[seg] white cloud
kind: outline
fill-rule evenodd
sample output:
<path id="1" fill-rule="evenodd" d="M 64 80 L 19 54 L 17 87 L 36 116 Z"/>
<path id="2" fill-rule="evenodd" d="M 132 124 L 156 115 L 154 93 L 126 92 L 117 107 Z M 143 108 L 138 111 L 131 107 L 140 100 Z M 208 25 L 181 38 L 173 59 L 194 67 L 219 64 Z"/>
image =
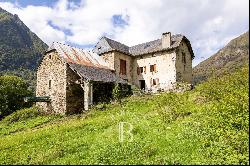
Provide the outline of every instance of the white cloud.
<path id="1" fill-rule="evenodd" d="M 187 1 L 183 0 L 128 0 L 124 1 L 110 0 L 83 0 L 80 4 L 76 4 L 72 1 L 60 0 L 53 7 L 37 6 L 32 6 L 22 7 L 19 5 L 6 2 L 0 2 L 1 7 L 12 13 L 18 14 L 25 24 L 44 41 L 49 45 L 53 41 L 66 41 L 78 45 L 86 45 L 95 44 L 102 35 L 106 34 L 119 41 L 128 45 L 132 45 L 160 38 L 162 32 L 171 31 L 172 34 L 179 33 L 183 34 L 189 38 L 192 44 L 196 57 L 194 61 L 195 65 L 214 53 L 231 39 L 248 30 L 249 28 L 249 0 L 201 0 L 191 0 Z M 120 15 L 129 23 L 122 27 L 112 25 L 112 17 L 115 15 Z M 48 23 L 52 21 L 53 27 Z M 67 31 L 72 33 L 64 33 Z"/>

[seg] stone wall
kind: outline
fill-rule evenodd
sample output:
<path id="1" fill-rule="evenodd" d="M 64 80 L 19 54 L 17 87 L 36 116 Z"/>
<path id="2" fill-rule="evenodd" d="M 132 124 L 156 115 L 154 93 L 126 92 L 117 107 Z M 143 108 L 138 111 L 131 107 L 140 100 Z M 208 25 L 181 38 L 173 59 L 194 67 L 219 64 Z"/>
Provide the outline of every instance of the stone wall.
<path id="1" fill-rule="evenodd" d="M 39 102 L 38 101 L 37 106 L 41 107 L 44 111 L 56 113 L 60 113 L 64 114 L 66 111 L 66 63 L 64 62 L 60 59 L 55 51 L 48 53 L 44 56 L 44 57 L 40 65 L 37 70 L 37 81 L 36 96 L 50 96 L 51 100 L 51 102 Z M 49 84 L 51 84 L 51 88 L 50 89 Z"/>
<path id="2" fill-rule="evenodd" d="M 133 84 L 139 87 L 140 87 L 139 80 L 145 80 L 146 86 L 146 90 L 151 90 L 154 92 L 160 89 L 166 90 L 171 89 L 173 85 L 176 81 L 176 76 L 175 61 L 176 55 L 174 51 L 167 52 L 165 51 L 163 52 L 157 52 L 157 53 L 140 56 L 137 56 L 134 61 L 133 64 L 134 69 L 133 70 Z M 153 65 L 156 64 L 156 71 L 154 72 L 150 72 L 150 65 Z M 137 67 L 143 67 L 143 72 L 138 75 L 137 71 Z M 152 84 L 153 79 L 157 80 L 156 85 Z M 145 70 L 145 66 L 146 68 L 146 73 Z"/>
<path id="3" fill-rule="evenodd" d="M 176 62 L 176 69 L 177 81 L 180 82 L 185 82 L 191 84 L 192 82 L 192 59 L 191 55 L 189 51 L 186 43 L 182 41 L 177 51 Z M 183 54 L 184 54 L 186 61 L 186 63 L 184 63 L 182 58 Z"/>
<path id="4" fill-rule="evenodd" d="M 101 56 L 107 64 L 109 68 L 110 67 L 111 69 L 115 69 L 114 64 L 114 52 L 107 52 L 109 53 L 105 53 L 101 55 Z"/>
<path id="5" fill-rule="evenodd" d="M 127 81 L 130 83 L 132 83 L 132 70 L 133 72 L 132 60 L 133 60 L 131 56 L 118 52 L 114 52 L 114 66 L 117 77 L 118 76 L 123 79 L 129 80 Z M 125 60 L 126 62 L 126 75 L 124 75 L 120 74 L 120 59 Z"/>
<path id="6" fill-rule="evenodd" d="M 140 87 L 140 80 L 145 80 L 145 85 L 146 90 L 152 90 L 154 93 L 158 90 L 169 90 L 174 88 L 176 81 L 180 82 L 184 82 L 191 83 L 192 79 L 192 59 L 186 43 L 183 41 L 180 45 L 178 49 L 170 51 L 164 51 L 140 56 L 132 57 L 128 55 L 115 51 L 103 54 L 102 56 L 107 63 L 108 63 L 111 68 L 115 69 L 116 75 L 124 79 L 127 79 L 130 83 Z M 126 64 L 127 75 L 120 75 L 120 59 L 126 60 Z M 150 72 L 150 65 L 153 65 L 156 64 L 156 72 Z M 143 73 L 138 74 L 137 67 L 143 67 Z M 185 66 L 182 59 L 182 53 L 186 54 L 185 55 L 186 61 Z M 156 85 L 153 84 L 153 80 L 156 81 Z"/>
<path id="7" fill-rule="evenodd" d="M 115 51 L 111 52 L 105 53 L 101 55 L 104 60 L 108 65 L 111 68 L 115 70 L 117 76 L 121 77 L 120 78 L 128 80 L 128 82 L 132 83 L 132 77 L 133 65 L 132 67 L 133 62 L 133 58 L 131 56 Z M 126 62 L 126 75 L 124 75 L 120 74 L 120 59 L 125 60 Z"/>

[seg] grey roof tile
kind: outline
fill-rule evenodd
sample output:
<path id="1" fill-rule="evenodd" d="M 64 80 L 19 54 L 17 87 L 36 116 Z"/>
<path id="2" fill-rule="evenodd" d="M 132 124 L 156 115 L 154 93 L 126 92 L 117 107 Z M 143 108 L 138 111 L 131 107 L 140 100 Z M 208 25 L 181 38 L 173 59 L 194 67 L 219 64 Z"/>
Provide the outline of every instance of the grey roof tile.
<path id="1" fill-rule="evenodd" d="M 99 54 L 99 55 L 103 53 L 116 50 L 127 54 L 132 56 L 136 56 L 159 51 L 165 50 L 167 50 L 163 48 L 162 47 L 162 40 L 160 39 L 144 43 L 129 47 L 121 43 L 114 40 L 110 39 L 106 37 L 102 37 L 93 50 L 95 52 Z M 176 34 L 171 36 L 171 46 L 168 48 L 167 49 L 171 49 L 176 48 L 180 45 L 181 41 L 184 40 L 186 41 L 191 52 L 192 56 L 194 56 L 193 53 L 191 45 L 188 39 L 184 36 L 180 34 Z"/>
<path id="2" fill-rule="evenodd" d="M 90 81 L 107 82 L 125 83 L 127 83 L 126 81 L 116 76 L 111 70 L 107 69 L 90 66 L 81 65 L 81 64 L 68 63 L 70 68 L 75 72 L 78 74 L 82 77 Z"/>

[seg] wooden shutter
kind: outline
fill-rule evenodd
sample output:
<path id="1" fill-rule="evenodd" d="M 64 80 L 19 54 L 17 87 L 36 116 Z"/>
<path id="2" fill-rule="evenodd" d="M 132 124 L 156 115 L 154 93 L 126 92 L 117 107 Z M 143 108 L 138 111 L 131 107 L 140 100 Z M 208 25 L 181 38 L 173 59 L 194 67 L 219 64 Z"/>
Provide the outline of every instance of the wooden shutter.
<path id="1" fill-rule="evenodd" d="M 140 67 L 140 73 L 143 73 L 143 67 Z"/>
<path id="2" fill-rule="evenodd" d="M 151 77 L 150 81 L 150 85 L 151 87 L 153 83 L 153 79 Z"/>
<path id="3" fill-rule="evenodd" d="M 118 73 L 122 74 L 122 69 L 123 71 L 122 64 L 122 60 L 120 58 L 120 72 Z"/>
<path id="4" fill-rule="evenodd" d="M 144 66 L 144 72 L 146 75 L 146 66 Z"/>
<path id="5" fill-rule="evenodd" d="M 159 78 L 156 78 L 156 85 L 159 85 Z"/>
<path id="6" fill-rule="evenodd" d="M 154 72 L 156 72 L 156 64 L 154 64 L 153 69 Z"/>
<path id="7" fill-rule="evenodd" d="M 139 76 L 140 72 L 140 67 L 137 67 L 137 73 Z"/>
<path id="8" fill-rule="evenodd" d="M 126 61 L 124 59 L 124 75 L 126 75 Z"/>
<path id="9" fill-rule="evenodd" d="M 153 79 L 153 85 L 156 85 L 156 79 Z"/>
<path id="10" fill-rule="evenodd" d="M 153 65 L 150 65 L 150 72 L 153 72 Z"/>
<path id="11" fill-rule="evenodd" d="M 120 74 L 126 75 L 126 61 L 121 59 L 120 60 Z"/>

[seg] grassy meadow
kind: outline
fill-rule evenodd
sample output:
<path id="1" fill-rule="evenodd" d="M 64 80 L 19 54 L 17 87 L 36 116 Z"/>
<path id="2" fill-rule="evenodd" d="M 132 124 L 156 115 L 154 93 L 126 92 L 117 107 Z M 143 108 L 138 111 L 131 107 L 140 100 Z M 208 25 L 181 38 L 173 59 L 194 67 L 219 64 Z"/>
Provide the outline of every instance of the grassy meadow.
<path id="1" fill-rule="evenodd" d="M 57 115 L 48 115 L 43 113 L 36 107 L 20 110 L 6 117 L 0 121 L 0 164 L 249 164 L 249 105 L 248 100 L 249 86 L 248 79 L 249 75 L 248 68 L 246 67 L 232 74 L 227 74 L 220 78 L 214 78 L 197 86 L 193 90 L 182 93 L 163 93 L 156 95 L 133 96 L 123 99 L 122 103 L 102 104 L 97 105 L 89 112 L 76 115 L 63 116 Z M 124 131 L 129 131 L 131 128 L 131 134 L 124 132 L 124 138 L 123 143 L 119 138 L 119 124 L 124 121 Z"/>

